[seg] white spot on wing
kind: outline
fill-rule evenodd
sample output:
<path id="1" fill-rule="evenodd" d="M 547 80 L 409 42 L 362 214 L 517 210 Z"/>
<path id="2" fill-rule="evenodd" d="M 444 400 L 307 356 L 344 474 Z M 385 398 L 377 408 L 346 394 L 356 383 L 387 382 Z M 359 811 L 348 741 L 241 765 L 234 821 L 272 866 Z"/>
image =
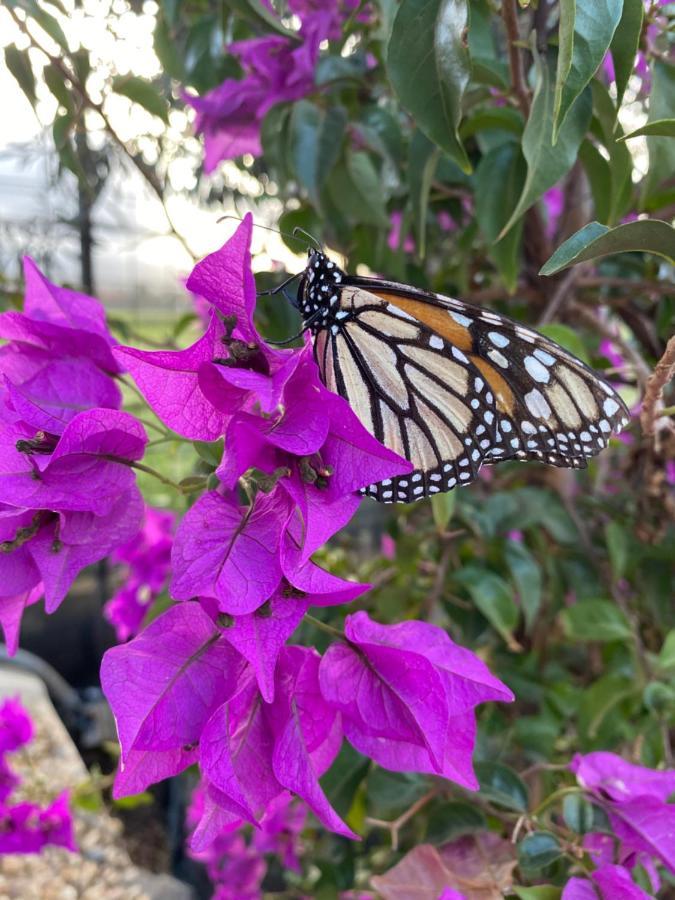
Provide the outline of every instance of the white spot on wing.
<path id="1" fill-rule="evenodd" d="M 488 357 L 495 363 L 501 367 L 505 369 L 508 367 L 508 360 L 497 350 L 492 350 L 487 353 Z"/>
<path id="2" fill-rule="evenodd" d="M 534 380 L 539 383 L 547 383 L 550 379 L 550 374 L 547 368 L 537 359 L 532 356 L 527 356 L 524 360 L 524 364 L 527 371 Z"/>
<path id="3" fill-rule="evenodd" d="M 449 314 L 454 321 L 458 324 L 464 327 L 468 327 L 472 324 L 472 320 L 465 316 L 455 312 L 449 310 Z"/>
<path id="4" fill-rule="evenodd" d="M 502 348 L 506 347 L 510 342 L 506 336 L 499 332 L 492 331 L 488 333 L 488 337 L 493 344 L 497 347 Z"/>
<path id="5" fill-rule="evenodd" d="M 551 409 L 543 394 L 539 390 L 535 389 L 525 395 L 525 401 L 528 408 L 532 415 L 541 418 L 548 418 L 551 414 Z"/>
<path id="6" fill-rule="evenodd" d="M 604 401 L 603 408 L 606 415 L 611 416 L 620 408 L 618 404 L 613 398 L 609 398 Z"/>
<path id="7" fill-rule="evenodd" d="M 444 346 L 443 339 L 438 336 L 434 334 L 430 337 L 429 342 L 429 346 L 435 349 L 442 350 Z"/>

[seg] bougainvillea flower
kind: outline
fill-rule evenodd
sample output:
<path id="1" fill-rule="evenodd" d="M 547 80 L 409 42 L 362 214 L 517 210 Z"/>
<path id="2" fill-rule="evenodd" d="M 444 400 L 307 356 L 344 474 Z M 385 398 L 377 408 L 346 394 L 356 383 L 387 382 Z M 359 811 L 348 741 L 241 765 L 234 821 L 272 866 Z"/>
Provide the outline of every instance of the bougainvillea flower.
<path id="1" fill-rule="evenodd" d="M 132 539 L 114 550 L 110 558 L 112 563 L 120 563 L 126 565 L 126 578 L 122 586 L 104 606 L 104 616 L 115 628 L 118 640 L 122 641 L 137 634 L 150 606 L 164 587 L 169 573 L 174 522 L 174 513 L 146 506 L 142 528 Z"/>
<path id="2" fill-rule="evenodd" d="M 319 655 L 309 648 L 295 646 L 283 648 L 277 667 L 274 703 L 263 704 L 254 678 L 243 681 L 237 693 L 213 714 L 203 733 L 200 743 L 200 766 L 208 781 L 226 797 L 231 809 L 236 809 L 241 817 L 257 823 L 268 804 L 286 789 L 300 796 L 327 829 L 349 837 L 356 837 L 331 807 L 317 780 L 328 768 L 337 754 L 342 738 L 339 717 L 335 710 L 328 708 L 320 693 L 318 677 Z"/>
<path id="3" fill-rule="evenodd" d="M 577 877 L 571 878 L 565 886 L 561 896 L 561 900 L 648 900 L 652 895 L 648 894 L 633 881 L 627 869 L 617 865 L 604 865 L 592 872 L 589 879 Z"/>
<path id="4" fill-rule="evenodd" d="M 8 655 L 13 656 L 18 648 L 20 628 L 24 610 L 29 606 L 39 601 L 44 596 L 44 588 L 40 581 L 35 586 L 16 594 L 0 597 L 0 624 L 2 628 Z M 40 578 L 36 569 L 33 578 Z"/>
<path id="5" fill-rule="evenodd" d="M 342 713 L 345 736 L 356 749 L 371 757 L 382 766 L 397 771 L 416 771 L 440 774 L 470 789 L 477 789 L 478 784 L 473 773 L 471 758 L 475 736 L 474 706 L 489 700 L 511 701 L 514 697 L 507 687 L 492 675 L 484 664 L 469 651 L 454 644 L 445 631 L 431 624 L 411 621 L 391 626 L 382 626 L 372 621 L 365 612 L 358 612 L 345 620 L 345 643 L 334 643 L 324 655 L 320 668 L 321 691 L 327 702 Z"/>
<path id="6" fill-rule="evenodd" d="M 0 705 L 0 755 L 10 751 L 14 751 L 23 746 L 33 738 L 34 730 L 32 720 L 18 698 L 9 698 Z"/>
<path id="7" fill-rule="evenodd" d="M 73 852 L 78 851 L 75 842 L 72 815 L 69 807 L 68 792 L 64 792 L 44 809 L 33 803 L 25 802 L 10 806 L 0 807 L 0 853 L 39 853 L 46 845 L 61 846 Z"/>
<path id="8" fill-rule="evenodd" d="M 63 511 L 91 511 L 98 515 L 107 515 L 121 495 L 129 492 L 135 483 L 135 477 L 129 463 L 139 460 L 143 455 L 147 438 L 144 429 L 134 417 L 122 411 L 103 409 L 92 409 L 77 414 L 66 426 L 60 437 L 18 424 L 0 424 L 0 502 L 28 509 L 47 509 Z"/>
<path id="9" fill-rule="evenodd" d="M 0 756 L 0 810 L 4 804 L 6 800 L 21 782 L 21 778 L 13 772 L 4 756 Z"/>
<path id="10" fill-rule="evenodd" d="M 612 830 L 621 843 L 622 855 L 631 852 L 655 858 L 675 873 L 675 806 L 667 801 L 675 791 L 675 770 L 658 771 L 629 763 L 612 753 L 597 752 L 584 755 L 576 754 L 569 767 L 576 775 L 579 784 L 590 792 L 594 801 L 604 809 L 608 816 Z"/>

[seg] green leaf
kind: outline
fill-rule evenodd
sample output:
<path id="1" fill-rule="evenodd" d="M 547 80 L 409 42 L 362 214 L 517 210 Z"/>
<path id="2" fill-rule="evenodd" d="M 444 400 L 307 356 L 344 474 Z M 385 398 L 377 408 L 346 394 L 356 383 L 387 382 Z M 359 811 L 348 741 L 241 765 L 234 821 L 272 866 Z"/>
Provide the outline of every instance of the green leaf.
<path id="1" fill-rule="evenodd" d="M 635 680 L 626 676 L 612 673 L 603 676 L 590 686 L 585 688 L 581 697 L 578 720 L 579 733 L 591 740 L 597 737 L 599 731 L 608 716 L 619 704 L 639 691 L 639 685 Z"/>
<path id="2" fill-rule="evenodd" d="M 291 157 L 296 174 L 301 183 L 306 187 L 312 203 L 316 206 L 320 205 L 320 192 L 341 153 L 347 118 L 346 112 L 342 106 L 333 106 L 325 110 L 306 100 L 301 100 L 292 107 L 289 136 Z"/>
<path id="3" fill-rule="evenodd" d="M 675 628 L 667 634 L 658 656 L 658 661 L 660 668 L 669 669 L 675 668 Z"/>
<path id="4" fill-rule="evenodd" d="M 475 772 L 480 784 L 480 793 L 496 805 L 518 812 L 525 812 L 528 807 L 528 791 L 524 782 L 512 768 L 500 763 L 483 761 L 475 764 Z"/>
<path id="5" fill-rule="evenodd" d="M 560 614 L 562 624 L 567 636 L 574 640 L 607 642 L 605 641 L 628 640 L 631 636 L 631 629 L 622 611 L 611 602 L 602 600 L 583 600 L 564 610 Z"/>
<path id="6" fill-rule="evenodd" d="M 471 166 L 458 134 L 458 128 L 462 113 L 462 98 L 470 78 L 470 60 L 465 41 L 469 13 L 467 0 L 403 0 L 398 9 L 388 46 L 387 65 L 390 80 L 403 105 L 412 115 L 419 128 L 454 160 L 466 172 L 471 172 Z"/>
<path id="7" fill-rule="evenodd" d="M 529 834 L 518 844 L 518 852 L 519 864 L 524 871 L 531 872 L 541 870 L 555 861 L 564 853 L 557 836 L 549 832 L 542 831 Z"/>
<path id="8" fill-rule="evenodd" d="M 60 69 L 51 62 L 43 68 L 43 78 L 47 86 L 60 105 L 62 107 L 69 112 L 73 112 L 74 106 L 72 98 L 64 76 Z"/>
<path id="9" fill-rule="evenodd" d="M 574 46 L 574 34 L 576 11 L 576 0 L 559 0 L 558 51 L 554 98 L 554 120 L 559 118 L 561 110 L 563 87 L 571 69 Z"/>
<path id="10" fill-rule="evenodd" d="M 516 586 L 522 606 L 526 627 L 528 631 L 532 628 L 541 604 L 542 590 L 542 581 L 540 565 L 524 544 L 509 540 L 506 544 L 504 552 L 505 560 Z"/>
<path id="11" fill-rule="evenodd" d="M 475 174 L 475 208 L 477 221 L 486 240 L 489 254 L 496 264 L 509 292 L 513 292 L 516 286 L 520 267 L 519 262 L 523 223 L 522 219 L 499 241 L 498 236 L 515 208 L 525 182 L 527 167 L 518 143 L 510 140 L 495 147 L 482 157 Z"/>
<path id="12" fill-rule="evenodd" d="M 627 531 L 616 520 L 608 523 L 605 529 L 605 536 L 613 574 L 616 579 L 620 579 L 625 575 L 630 552 L 630 545 L 633 539 L 629 535 Z"/>
<path id="13" fill-rule="evenodd" d="M 594 830 L 596 817 L 594 806 L 588 801 L 584 795 L 575 793 L 566 795 L 563 800 L 562 812 L 564 820 L 570 829 L 578 834 L 585 834 Z"/>
<path id="14" fill-rule="evenodd" d="M 649 167 L 642 186 L 643 202 L 657 193 L 659 186 L 665 181 L 671 179 L 675 170 L 675 144 L 668 137 L 658 136 L 648 136 L 646 140 L 649 154 Z M 650 96 L 648 124 L 672 117 L 675 106 L 675 65 L 656 58 L 652 64 L 652 87 Z"/>
<path id="15" fill-rule="evenodd" d="M 524 125 L 522 115 L 516 109 L 506 107 L 494 107 L 480 108 L 462 122 L 459 132 L 463 140 L 483 131 L 503 131 L 517 135 L 522 135 Z"/>
<path id="16" fill-rule="evenodd" d="M 580 335 L 569 326 L 558 323 L 552 323 L 539 327 L 540 332 L 566 349 L 576 357 L 588 365 L 590 365 L 590 359 L 584 343 Z"/>
<path id="17" fill-rule="evenodd" d="M 431 499 L 432 514 L 434 522 L 439 532 L 442 533 L 446 531 L 456 506 L 457 491 L 448 491 L 448 492 L 436 494 Z"/>
<path id="18" fill-rule="evenodd" d="M 540 270 L 540 275 L 552 275 L 574 264 L 618 253 L 631 251 L 652 253 L 663 257 L 675 263 L 675 229 L 666 222 L 654 219 L 646 219 L 623 224 L 611 229 L 597 222 L 590 223 L 566 240 L 554 253 Z"/>
<path id="19" fill-rule="evenodd" d="M 408 178 L 413 211 L 413 223 L 417 240 L 417 249 L 419 256 L 423 259 L 425 255 L 426 235 L 426 224 L 429 196 L 431 186 L 440 156 L 440 149 L 434 144 L 420 131 L 416 130 L 410 143 L 408 170 Z"/>
<path id="20" fill-rule="evenodd" d="M 136 809 L 140 807 L 152 805 L 155 801 L 153 796 L 149 791 L 144 791 L 134 795 L 122 797 L 113 800 L 113 806 L 118 809 L 129 810 Z"/>
<path id="21" fill-rule="evenodd" d="M 195 441 L 193 445 L 200 458 L 210 466 L 216 469 L 220 464 L 222 459 L 224 443 L 223 438 L 213 442 Z"/>
<path id="22" fill-rule="evenodd" d="M 367 780 L 367 803 L 369 815 L 383 819 L 394 818 L 409 807 L 424 794 L 428 791 L 429 784 L 424 776 L 414 773 L 403 773 L 393 772 L 376 767 L 370 774 Z"/>
<path id="23" fill-rule="evenodd" d="M 183 57 L 174 40 L 169 23 L 166 16 L 157 16 L 154 34 L 154 50 L 165 73 L 176 80 L 184 81 L 186 77 L 185 67 L 183 61 Z"/>
<path id="24" fill-rule="evenodd" d="M 537 56 L 537 84 L 528 120 L 523 133 L 522 149 L 528 166 L 527 176 L 517 205 L 500 236 L 504 236 L 543 193 L 558 182 L 569 170 L 577 159 L 579 147 L 589 125 L 592 108 L 591 89 L 584 90 L 572 106 L 558 134 L 557 144 L 552 144 L 554 87 L 548 66 Z"/>
<path id="25" fill-rule="evenodd" d="M 437 845 L 445 843 L 467 834 L 471 834 L 487 829 L 487 822 L 483 813 L 476 806 L 462 802 L 444 802 L 443 805 L 433 811 L 427 820 L 425 841 Z"/>
<path id="26" fill-rule="evenodd" d="M 386 228 L 389 224 L 381 183 L 374 166 L 368 154 L 364 152 L 349 153 L 346 161 L 336 165 L 328 181 L 328 188 L 333 201 L 347 221 L 362 224 L 368 224 Z"/>
<path id="27" fill-rule="evenodd" d="M 36 86 L 35 77 L 29 59 L 27 51 L 18 50 L 15 46 L 10 44 L 5 48 L 4 52 L 5 62 L 8 69 L 17 82 L 31 104 L 34 108 L 36 101 Z"/>
<path id="28" fill-rule="evenodd" d="M 619 138 L 618 141 L 624 141 L 636 137 L 644 135 L 649 136 L 654 136 L 675 137 L 675 119 L 670 118 L 668 119 L 660 119 L 649 122 L 643 126 Z"/>
<path id="29" fill-rule="evenodd" d="M 353 749 L 348 743 L 344 742 L 341 751 L 330 768 L 321 778 L 321 786 L 329 801 L 341 817 L 345 817 L 351 808 L 356 792 L 363 780 L 370 765 L 370 760 Z"/>
<path id="30" fill-rule="evenodd" d="M 590 185 L 596 218 L 603 224 L 609 224 L 611 215 L 612 183 L 612 175 L 609 162 L 589 139 L 584 139 L 579 150 L 579 157 Z"/>
<path id="31" fill-rule="evenodd" d="M 57 19 L 41 7 L 37 0 L 24 0 L 22 5 L 39 25 L 64 51 L 69 52 L 69 46 L 65 35 Z"/>
<path id="32" fill-rule="evenodd" d="M 498 576 L 491 572 L 476 566 L 466 566 L 455 574 L 455 579 L 467 588 L 477 608 L 503 638 L 510 647 L 518 647 L 512 634 L 519 620 L 519 611 L 514 599 L 512 590 L 507 582 Z"/>
<path id="33" fill-rule="evenodd" d="M 115 93 L 125 96 L 142 107 L 147 111 L 168 123 L 168 107 L 166 101 L 151 82 L 134 75 L 114 76 L 112 83 L 112 89 Z"/>
<path id="34" fill-rule="evenodd" d="M 59 114 L 55 117 L 52 128 L 54 143 L 57 151 L 60 151 L 67 143 L 75 121 L 69 112 L 64 114 Z"/>
<path id="35" fill-rule="evenodd" d="M 260 0 L 226 0 L 228 6 L 249 24 L 258 28 L 262 27 L 267 31 L 271 30 L 296 42 L 301 40 L 297 32 L 288 30 L 274 13 Z"/>
<path id="36" fill-rule="evenodd" d="M 510 889 L 520 900 L 560 900 L 563 888 L 551 885 L 540 885 L 533 887 L 525 887 L 515 886 Z"/>
<path id="37" fill-rule="evenodd" d="M 556 82 L 556 99 L 554 109 L 553 143 L 557 142 L 558 136 L 574 102 L 589 83 L 604 58 L 621 17 L 623 0 L 593 0 L 592 4 L 586 1 L 565 0 L 561 4 L 561 41 L 560 54 L 563 58 L 561 65 L 559 60 Z"/>
<path id="38" fill-rule="evenodd" d="M 591 124 L 591 131 L 599 144 L 603 144 L 608 154 L 608 164 L 611 178 L 610 209 L 608 224 L 612 225 L 619 221 L 631 205 L 633 192 L 632 180 L 633 160 L 627 146 L 616 141 L 624 131 L 617 119 L 615 105 L 607 89 L 597 78 L 592 81 L 593 117 Z"/>
<path id="39" fill-rule="evenodd" d="M 620 106 L 630 77 L 634 69 L 635 59 L 639 44 L 644 13 L 644 0 L 624 0 L 622 15 L 611 42 L 610 48 L 614 65 L 617 93 L 616 104 L 617 108 Z"/>

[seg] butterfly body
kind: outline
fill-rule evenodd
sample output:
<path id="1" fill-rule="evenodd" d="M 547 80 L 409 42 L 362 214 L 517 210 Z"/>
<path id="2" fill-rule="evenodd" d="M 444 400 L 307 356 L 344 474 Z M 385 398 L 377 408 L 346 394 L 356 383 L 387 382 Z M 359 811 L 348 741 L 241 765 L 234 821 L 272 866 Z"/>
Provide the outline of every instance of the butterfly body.
<path id="1" fill-rule="evenodd" d="M 557 466 L 582 467 L 606 446 L 610 435 L 628 422 L 628 411 L 614 389 L 563 348 L 504 316 L 443 296 L 385 280 L 349 276 L 319 251 L 310 251 L 307 267 L 299 285 L 298 304 L 305 326 L 313 334 L 315 358 L 325 385 L 345 398 L 368 431 L 390 448 L 415 464 L 413 473 L 369 486 L 362 492 L 381 502 L 410 502 L 474 481 L 482 465 L 511 459 L 536 460 Z"/>

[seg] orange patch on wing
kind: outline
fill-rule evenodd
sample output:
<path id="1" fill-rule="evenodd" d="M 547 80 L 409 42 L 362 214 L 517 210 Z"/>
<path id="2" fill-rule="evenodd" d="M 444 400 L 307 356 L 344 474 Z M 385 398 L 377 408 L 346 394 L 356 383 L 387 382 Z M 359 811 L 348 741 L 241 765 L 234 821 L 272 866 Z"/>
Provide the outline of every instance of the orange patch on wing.
<path id="1" fill-rule="evenodd" d="M 395 294 L 377 291 L 372 291 L 376 296 L 408 313 L 428 328 L 435 332 L 461 350 L 472 350 L 473 342 L 469 330 L 455 321 L 446 310 L 421 301 L 414 300 Z"/>
<path id="2" fill-rule="evenodd" d="M 509 385 L 498 371 L 487 361 L 475 355 L 470 356 L 471 361 L 481 373 L 492 390 L 495 396 L 498 407 L 501 411 L 511 415 L 514 405 L 514 395 Z"/>

